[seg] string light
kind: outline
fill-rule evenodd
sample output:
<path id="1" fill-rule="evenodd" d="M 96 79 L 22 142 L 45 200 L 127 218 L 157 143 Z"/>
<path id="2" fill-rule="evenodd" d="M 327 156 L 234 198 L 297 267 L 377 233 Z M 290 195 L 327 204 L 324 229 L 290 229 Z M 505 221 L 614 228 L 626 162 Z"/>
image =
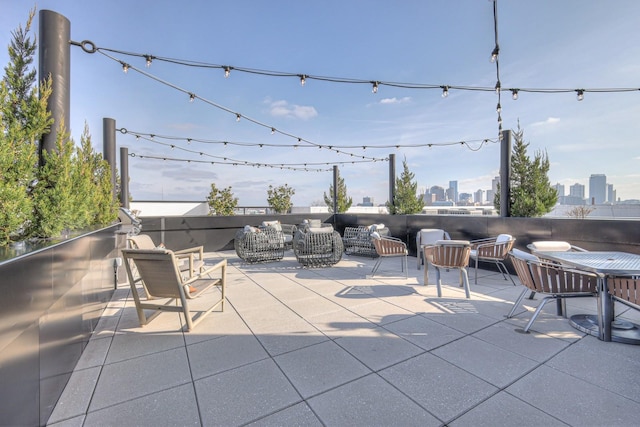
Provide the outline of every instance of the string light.
<path id="1" fill-rule="evenodd" d="M 241 118 L 241 114 L 237 113 L 236 114 L 236 121 L 239 122 Z"/>
<path id="2" fill-rule="evenodd" d="M 502 110 L 501 109 L 501 105 L 499 101 L 496 108 L 496 112 L 499 114 L 500 114 Z"/>
<path id="3" fill-rule="evenodd" d="M 449 90 L 448 92 L 449 87 L 447 86 L 442 86 L 442 98 L 444 98 L 448 97 L 449 94 Z"/>
<path id="4" fill-rule="evenodd" d="M 307 148 L 323 148 L 340 152 L 340 153 L 352 155 L 353 154 L 339 151 L 343 149 L 360 149 L 364 150 L 373 149 L 384 149 L 417 148 L 431 146 L 443 146 L 464 145 L 471 150 L 475 150 L 472 146 L 478 144 L 479 148 L 491 142 L 497 142 L 487 138 L 462 141 L 408 144 L 376 145 L 320 145 L 316 146 L 310 145 L 300 145 L 301 140 L 294 144 L 282 144 L 266 143 L 236 142 L 224 140 L 220 140 L 204 139 L 171 135 L 159 135 L 142 132 L 132 131 L 121 127 L 118 131 L 124 135 L 131 135 L 135 136 L 136 140 L 152 136 L 157 139 L 171 141 L 186 141 L 189 146 L 192 142 L 206 144 L 221 144 L 225 146 L 230 145 L 245 147 L 293 148 L 297 149 L 298 147 Z M 386 159 L 376 158 L 372 158 L 373 161 L 381 161 Z"/>
<path id="5" fill-rule="evenodd" d="M 512 94 L 512 98 L 513 100 L 517 100 L 519 96 L 518 95 L 519 90 L 517 89 L 511 89 Z"/>
<path id="6" fill-rule="evenodd" d="M 378 83 L 379 82 L 376 81 L 372 82 L 373 87 L 372 90 L 372 91 L 374 94 L 378 92 Z"/>
<path id="7" fill-rule="evenodd" d="M 498 80 L 495 86 L 495 88 L 496 94 L 500 94 L 501 89 L 501 85 L 500 80 Z"/>
<path id="8" fill-rule="evenodd" d="M 497 61 L 499 53 L 499 47 L 500 46 L 496 45 L 492 52 L 490 60 L 491 63 L 495 63 Z"/>
<path id="9" fill-rule="evenodd" d="M 577 99 L 578 101 L 582 101 L 584 98 L 584 90 L 580 89 L 578 89 L 577 91 L 576 89 L 577 95 Z"/>
<path id="10" fill-rule="evenodd" d="M 189 93 L 189 100 L 190 102 L 194 102 L 195 98 L 195 94 L 191 93 Z"/>
<path id="11" fill-rule="evenodd" d="M 146 63 L 146 67 L 149 68 L 150 68 L 152 62 L 153 56 L 151 55 L 145 55 Z"/>
<path id="12" fill-rule="evenodd" d="M 76 46 L 80 46 L 87 53 L 101 53 L 110 52 L 122 55 L 146 58 L 150 57 L 154 61 L 160 61 L 183 66 L 203 68 L 220 69 L 224 70 L 225 77 L 229 77 L 231 70 L 253 74 L 275 77 L 289 77 L 294 76 L 299 79 L 302 74 L 280 71 L 266 70 L 215 64 L 189 60 L 164 57 L 147 54 L 142 54 L 107 48 L 97 47 L 94 43 L 87 41 L 81 42 L 69 41 Z M 383 85 L 407 89 L 442 89 L 443 85 L 438 84 L 395 82 L 375 80 L 379 88 Z M 374 81 L 361 79 L 337 77 L 331 77 L 308 74 L 304 74 L 305 81 L 310 79 L 334 83 L 354 84 L 369 83 L 373 84 Z M 575 92 L 579 89 L 569 88 L 525 88 L 513 89 L 507 89 L 513 91 L 554 94 L 561 93 Z M 638 87 L 612 87 L 608 88 L 593 88 L 589 89 L 583 88 L 583 92 L 619 93 L 640 91 Z M 479 86 L 461 85 L 448 85 L 448 88 L 465 91 L 492 91 L 496 88 Z M 497 43 L 491 55 L 496 51 L 500 52 Z M 91 49 L 83 48 L 86 45 L 92 45 Z M 129 65 L 122 62 L 123 69 Z M 498 62 L 499 53 L 494 62 Z"/>
<path id="13" fill-rule="evenodd" d="M 300 75 L 300 83 L 302 87 L 304 87 L 306 82 L 306 77 L 303 73 L 303 75 Z"/>
<path id="14" fill-rule="evenodd" d="M 122 65 L 123 72 L 126 74 L 127 72 L 128 74 L 129 66 L 130 68 L 129 64 L 123 62 Z"/>

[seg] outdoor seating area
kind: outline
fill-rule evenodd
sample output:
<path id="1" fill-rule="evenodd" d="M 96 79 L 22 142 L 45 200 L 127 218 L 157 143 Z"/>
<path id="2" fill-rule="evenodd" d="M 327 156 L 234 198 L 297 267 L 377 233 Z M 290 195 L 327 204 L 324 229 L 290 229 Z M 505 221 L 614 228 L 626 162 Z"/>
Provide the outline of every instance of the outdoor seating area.
<path id="1" fill-rule="evenodd" d="M 382 263 L 375 278 L 365 277 L 377 260 L 366 257 L 345 255 L 332 268 L 302 269 L 293 251 L 287 251 L 281 260 L 248 265 L 232 251 L 205 252 L 205 268 L 227 262 L 224 311 L 213 310 L 188 333 L 182 313 L 163 312 L 142 328 L 129 284 L 119 285 L 49 419 L 50 426 L 95 425 L 367 425 L 475 426 L 512 425 L 605 425 L 636 426 L 640 403 L 638 346 L 604 341 L 575 328 L 549 304 L 541 308 L 527 335 L 514 331 L 525 327 L 542 299 L 520 301 L 510 318 L 505 317 L 524 289 L 514 274 L 515 286 L 493 271 L 480 270 L 477 284 L 470 284 L 470 299 L 460 285 L 459 270 L 440 268 L 440 297 L 434 280 L 424 286 L 422 270 L 410 269 L 406 278 L 398 275 L 399 267 L 395 262 Z M 597 298 L 573 298 L 566 301 L 567 318 L 579 313 L 598 314 Z M 616 301 L 616 320 L 640 323 L 640 311 Z M 632 279 L 616 285 L 622 298 L 638 283 Z"/>
<path id="2" fill-rule="evenodd" d="M 345 227 L 343 235 L 343 242 L 345 253 L 351 255 L 358 255 L 372 257 L 376 257 L 379 256 L 372 242 L 371 235 L 374 232 L 381 236 L 389 236 L 389 229 L 382 224 L 374 224 L 369 226 L 363 226 Z"/>

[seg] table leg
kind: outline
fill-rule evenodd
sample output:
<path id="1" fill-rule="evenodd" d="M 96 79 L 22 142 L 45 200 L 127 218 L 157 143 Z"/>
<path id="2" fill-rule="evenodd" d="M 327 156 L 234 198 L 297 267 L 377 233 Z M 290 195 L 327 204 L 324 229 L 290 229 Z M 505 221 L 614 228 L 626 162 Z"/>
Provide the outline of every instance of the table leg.
<path id="1" fill-rule="evenodd" d="M 600 301 L 599 320 L 598 320 L 600 332 L 600 339 L 606 342 L 612 341 L 611 328 L 614 313 L 613 310 L 613 301 L 606 288 L 606 278 L 603 277 L 599 279 L 599 291 Z"/>

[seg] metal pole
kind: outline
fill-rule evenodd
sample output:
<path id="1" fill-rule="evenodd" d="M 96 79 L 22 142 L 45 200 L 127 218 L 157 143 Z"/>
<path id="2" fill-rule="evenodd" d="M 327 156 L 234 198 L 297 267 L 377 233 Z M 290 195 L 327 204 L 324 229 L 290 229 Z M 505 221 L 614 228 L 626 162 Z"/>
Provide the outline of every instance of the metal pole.
<path id="1" fill-rule="evenodd" d="M 120 189 L 120 202 L 121 206 L 127 209 L 129 208 L 129 186 L 128 163 L 128 147 L 120 147 L 121 182 Z"/>
<path id="2" fill-rule="evenodd" d="M 333 200 L 333 213 L 336 214 L 338 213 L 338 174 L 339 174 L 337 165 L 334 165 L 333 168 L 333 196 L 332 194 Z"/>
<path id="3" fill-rule="evenodd" d="M 51 112 L 52 120 L 51 131 L 43 136 L 39 149 L 40 159 L 42 165 L 42 151 L 51 152 L 55 150 L 58 132 L 61 125 L 69 126 L 70 116 L 70 23 L 67 18 L 55 12 L 48 10 L 40 10 L 39 15 L 39 77 L 40 81 L 52 78 L 52 91 L 47 103 L 47 110 Z"/>
<path id="4" fill-rule="evenodd" d="M 116 145 L 115 124 L 115 120 L 110 118 L 103 118 L 103 154 L 104 158 L 109 164 L 111 172 L 111 184 L 113 201 L 117 199 L 116 186 Z"/>
<path id="5" fill-rule="evenodd" d="M 500 184 L 500 217 L 511 217 L 510 194 L 511 194 L 510 187 L 512 139 L 512 134 L 510 130 L 505 130 L 501 132 Z"/>
<path id="6" fill-rule="evenodd" d="M 389 203 L 394 206 L 395 198 L 395 182 L 396 178 L 395 163 L 395 154 L 389 154 Z"/>

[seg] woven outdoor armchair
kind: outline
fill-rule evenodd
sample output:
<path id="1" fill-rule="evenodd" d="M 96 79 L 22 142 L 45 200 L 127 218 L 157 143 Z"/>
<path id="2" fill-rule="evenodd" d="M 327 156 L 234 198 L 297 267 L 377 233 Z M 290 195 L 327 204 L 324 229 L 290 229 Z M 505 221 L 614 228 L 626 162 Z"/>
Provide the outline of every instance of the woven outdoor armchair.
<path id="1" fill-rule="evenodd" d="M 378 254 L 371 239 L 371 234 L 374 230 L 381 236 L 387 236 L 389 233 L 389 229 L 385 227 L 379 228 L 371 226 L 359 226 L 355 227 L 345 227 L 343 238 L 344 250 L 347 255 L 355 255 L 371 257 L 373 258 L 378 257 Z"/>
<path id="2" fill-rule="evenodd" d="M 301 265 L 309 267 L 321 267 L 334 265 L 339 262 L 344 251 L 343 243 L 340 234 L 331 227 L 308 227 L 303 229 L 299 229 L 295 232 L 293 242 L 293 249 L 297 260 Z"/>
<path id="3" fill-rule="evenodd" d="M 253 227 L 246 227 L 237 232 L 234 241 L 234 247 L 237 255 L 243 260 L 250 263 L 282 260 L 284 256 L 285 244 L 285 240 L 283 232 L 277 230 L 272 227 L 266 227 L 262 229 L 257 229 Z"/>

